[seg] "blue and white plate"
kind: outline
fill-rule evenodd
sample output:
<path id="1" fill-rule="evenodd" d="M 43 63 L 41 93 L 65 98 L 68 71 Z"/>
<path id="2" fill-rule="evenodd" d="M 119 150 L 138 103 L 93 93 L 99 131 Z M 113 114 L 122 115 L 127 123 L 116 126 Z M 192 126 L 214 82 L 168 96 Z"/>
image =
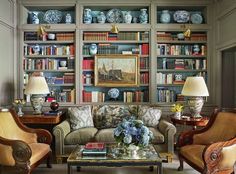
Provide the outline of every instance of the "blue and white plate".
<path id="1" fill-rule="evenodd" d="M 113 99 L 114 99 L 118 98 L 119 94 L 119 90 L 116 88 L 111 88 L 108 92 L 109 97 Z"/>
<path id="2" fill-rule="evenodd" d="M 108 11 L 106 15 L 106 18 L 109 23 L 122 23 L 123 21 L 123 14 L 121 10 L 117 9 L 112 9 Z"/>
<path id="3" fill-rule="evenodd" d="M 62 12 L 58 10 L 49 10 L 45 12 L 44 17 L 44 21 L 50 24 L 56 24 L 60 22 L 61 22 L 62 18 Z"/>
<path id="4" fill-rule="evenodd" d="M 201 24 L 203 22 L 203 18 L 201 14 L 197 13 L 191 14 L 191 17 L 190 18 L 192 23 L 195 24 Z"/>
<path id="5" fill-rule="evenodd" d="M 175 11 L 175 13 L 173 15 L 174 21 L 176 21 L 178 23 L 187 23 L 189 21 L 190 17 L 190 13 L 188 11 L 182 10 L 177 10 L 179 11 Z"/>

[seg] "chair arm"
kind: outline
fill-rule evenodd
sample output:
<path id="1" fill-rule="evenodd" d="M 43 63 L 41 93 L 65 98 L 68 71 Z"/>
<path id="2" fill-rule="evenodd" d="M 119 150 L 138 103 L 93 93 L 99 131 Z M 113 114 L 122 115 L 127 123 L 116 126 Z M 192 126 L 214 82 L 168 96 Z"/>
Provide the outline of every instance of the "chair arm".
<path id="1" fill-rule="evenodd" d="M 205 164 L 206 168 L 205 169 L 209 174 L 221 170 L 227 171 L 228 170 L 230 171 L 227 173 L 231 173 L 233 170 L 233 166 L 236 160 L 236 137 L 228 141 L 214 143 L 206 147 L 203 152 L 203 160 Z"/>
<path id="2" fill-rule="evenodd" d="M 34 129 L 33 132 L 37 134 L 37 141 L 40 143 L 45 143 L 51 145 L 52 140 L 52 136 L 51 134 L 48 130 L 42 129 Z"/>
<path id="3" fill-rule="evenodd" d="M 31 149 L 28 144 L 27 145 L 24 141 L 18 140 L 12 140 L 1 137 L 0 138 L 0 153 L 1 158 L 0 160 L 2 165 L 7 165 L 5 166 L 12 165 L 22 165 L 22 163 L 29 164 L 26 166 L 30 166 L 30 159 L 32 155 L 32 153 Z"/>
<path id="4" fill-rule="evenodd" d="M 168 152 L 174 153 L 174 136 L 176 132 L 176 127 L 174 125 L 167 121 L 163 119 L 161 119 L 158 125 L 158 128 L 160 131 L 164 136 L 164 142 L 168 144 L 167 145 Z"/>
<path id="5" fill-rule="evenodd" d="M 53 133 L 55 137 L 55 145 L 56 155 L 60 155 L 64 154 L 64 142 L 65 136 L 71 132 L 71 130 L 69 120 L 65 120 L 53 128 Z"/>

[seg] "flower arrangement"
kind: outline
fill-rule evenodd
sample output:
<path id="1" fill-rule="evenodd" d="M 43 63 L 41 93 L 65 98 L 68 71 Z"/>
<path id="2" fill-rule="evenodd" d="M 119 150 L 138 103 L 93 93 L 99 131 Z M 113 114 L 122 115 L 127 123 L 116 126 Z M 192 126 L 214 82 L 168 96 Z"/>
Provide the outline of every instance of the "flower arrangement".
<path id="1" fill-rule="evenodd" d="M 178 103 L 173 105 L 172 106 L 171 111 L 174 112 L 182 112 L 184 108 L 183 104 Z"/>
<path id="2" fill-rule="evenodd" d="M 25 104 L 25 100 L 23 99 L 15 99 L 13 103 L 15 105 L 24 105 Z"/>
<path id="3" fill-rule="evenodd" d="M 125 146 L 133 145 L 141 147 L 144 147 L 148 145 L 150 140 L 153 138 L 153 134 L 144 124 L 141 120 L 137 120 L 132 117 L 129 119 L 124 119 L 123 122 L 119 123 L 117 127 L 115 128 L 114 133 L 115 140 Z"/>

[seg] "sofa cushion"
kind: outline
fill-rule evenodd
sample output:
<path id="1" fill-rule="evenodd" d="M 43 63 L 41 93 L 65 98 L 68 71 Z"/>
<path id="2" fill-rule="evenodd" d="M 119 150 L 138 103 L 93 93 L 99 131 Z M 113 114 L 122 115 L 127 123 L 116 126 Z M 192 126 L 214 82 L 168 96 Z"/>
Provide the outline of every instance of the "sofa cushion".
<path id="1" fill-rule="evenodd" d="M 151 142 L 154 144 L 163 143 L 164 143 L 164 136 L 157 128 L 149 127 L 148 127 L 151 132 L 152 130 L 153 135 L 153 138 Z"/>
<path id="2" fill-rule="evenodd" d="M 161 117 L 161 110 L 157 108 L 153 107 L 144 106 L 140 106 L 139 109 L 138 115 L 139 119 L 141 119 L 147 127 L 148 126 L 153 127 L 157 127 L 157 126 L 159 123 L 159 121 Z"/>
<path id="3" fill-rule="evenodd" d="M 70 118 L 70 122 L 72 130 L 76 130 L 80 128 L 89 127 L 94 127 L 91 111 L 91 107 L 89 106 L 82 106 L 78 107 L 72 107 L 68 108 L 68 113 Z"/>
<path id="4" fill-rule="evenodd" d="M 94 121 L 95 127 L 99 129 L 110 128 L 115 128 L 119 122 L 120 123 L 124 118 L 131 116 L 136 116 L 137 114 L 137 106 L 131 105 L 122 105 L 124 106 L 118 105 L 102 105 L 100 106 L 94 106 L 93 109 Z"/>
<path id="5" fill-rule="evenodd" d="M 95 136 L 95 140 L 99 142 L 113 142 L 113 143 L 115 142 L 114 133 L 114 128 L 109 128 L 107 129 L 103 129 L 99 130 Z"/>
<path id="6" fill-rule="evenodd" d="M 65 138 L 65 144 L 68 145 L 85 144 L 88 142 L 93 141 L 94 141 L 94 137 L 97 132 L 97 129 L 92 127 L 88 128 L 81 128 L 77 130 L 70 132 Z"/>

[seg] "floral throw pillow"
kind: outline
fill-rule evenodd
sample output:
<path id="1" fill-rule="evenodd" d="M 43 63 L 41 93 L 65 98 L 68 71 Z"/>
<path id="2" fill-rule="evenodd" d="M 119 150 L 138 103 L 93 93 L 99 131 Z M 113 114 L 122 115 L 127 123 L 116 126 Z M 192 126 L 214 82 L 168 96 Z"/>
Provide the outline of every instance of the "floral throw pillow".
<path id="1" fill-rule="evenodd" d="M 139 118 L 143 121 L 145 125 L 151 127 L 156 127 L 159 123 L 159 119 L 160 121 L 161 115 L 162 113 L 160 109 L 153 107 L 141 107 L 139 111 Z"/>
<path id="2" fill-rule="evenodd" d="M 79 107 L 72 107 L 68 108 L 68 112 L 70 120 L 70 122 L 72 130 L 76 130 L 80 128 L 89 127 L 94 127 L 93 119 L 92 116 L 91 111 L 91 107 L 89 106 L 83 106 Z"/>

